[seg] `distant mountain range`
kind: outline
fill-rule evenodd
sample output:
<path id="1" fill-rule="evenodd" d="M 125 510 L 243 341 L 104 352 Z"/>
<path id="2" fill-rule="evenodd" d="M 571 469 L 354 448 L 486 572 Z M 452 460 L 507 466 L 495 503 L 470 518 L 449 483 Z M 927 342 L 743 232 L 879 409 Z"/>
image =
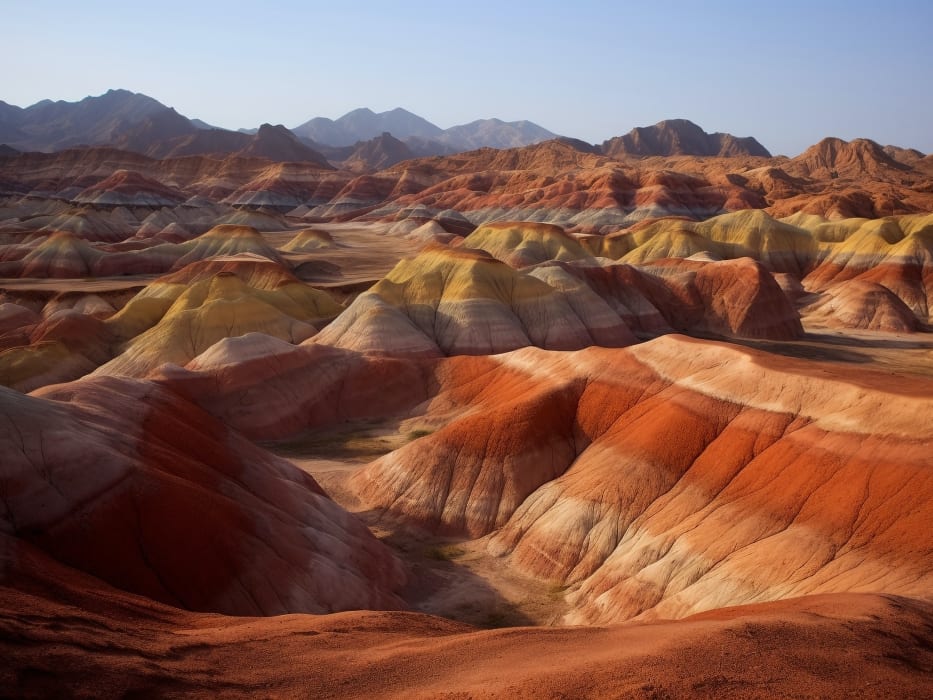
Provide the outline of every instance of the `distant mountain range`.
<path id="1" fill-rule="evenodd" d="M 446 148 L 433 148 L 439 154 L 446 150 L 453 152 L 469 150 L 484 147 L 505 148 L 526 146 L 555 138 L 557 134 L 529 121 L 506 122 L 498 119 L 478 120 L 444 130 L 421 117 L 401 108 L 376 114 L 368 108 L 358 108 L 335 120 L 322 117 L 314 118 L 296 127 L 292 131 L 301 138 L 309 140 L 320 145 L 337 147 L 354 145 L 380 136 L 387 133 L 423 152 L 431 142 Z"/>
<path id="2" fill-rule="evenodd" d="M 269 160 L 311 162 L 326 168 L 331 167 L 324 156 L 300 140 L 283 126 L 264 125 L 252 135 L 212 127 L 199 120 L 191 120 L 148 96 L 123 90 L 111 90 L 101 96 L 89 97 L 77 102 L 53 102 L 46 100 L 26 108 L 19 108 L 0 101 L 0 143 L 19 151 L 56 151 L 79 146 L 108 145 L 158 158 L 217 153 L 268 158 Z"/>
<path id="3" fill-rule="evenodd" d="M 528 145 L 553 138 L 555 134 L 531 122 L 506 122 L 496 119 L 481 120 L 443 130 L 419 116 L 400 108 L 380 113 L 364 108 L 357 109 L 335 120 L 317 116 L 292 130 L 270 125 L 237 131 L 215 128 L 198 119 L 189 119 L 151 97 L 125 90 L 111 90 L 104 94 L 73 102 L 44 100 L 25 109 L 0 101 L 0 141 L 4 150 L 51 152 L 79 146 L 107 145 L 159 158 L 212 153 L 252 155 L 277 160 L 309 161 L 325 164 L 328 159 L 338 164 L 350 160 L 357 168 L 386 167 L 407 158 L 446 154 L 483 147 L 503 148 Z M 394 142 L 385 140 L 388 133 Z"/>
<path id="4" fill-rule="evenodd" d="M 189 119 L 149 96 L 124 90 L 111 90 L 104 94 L 74 102 L 44 100 L 25 109 L 0 101 L 0 156 L 18 151 L 56 151 L 72 147 L 106 145 L 159 158 L 209 154 L 267 158 L 274 161 L 311 162 L 323 168 L 335 167 L 361 171 L 385 168 L 411 158 L 451 154 L 486 147 L 500 149 L 522 147 L 557 138 L 581 151 L 617 158 L 660 156 L 771 156 L 765 147 L 752 137 L 739 137 L 723 133 L 708 133 L 687 119 L 675 119 L 640 128 L 596 145 L 557 135 L 532 122 L 487 119 L 443 129 L 401 107 L 378 114 L 367 108 L 356 109 L 335 120 L 317 116 L 292 129 L 265 124 L 257 129 L 230 130 L 215 128 L 198 119 Z"/>
<path id="5" fill-rule="evenodd" d="M 293 132 L 301 138 L 308 139 L 318 144 L 337 147 L 350 145 L 376 137 L 385 132 L 391 133 L 395 138 L 402 140 L 412 137 L 429 140 L 438 140 L 445 132 L 437 126 L 418 116 L 401 108 L 377 114 L 368 108 L 358 108 L 335 120 L 322 117 L 316 117 L 294 128 Z"/>
<path id="6" fill-rule="evenodd" d="M 43 100 L 25 109 L 0 101 L 0 142 L 22 151 L 55 151 L 80 145 L 108 144 L 129 128 L 171 110 L 156 100 L 145 95 L 122 90 L 111 90 L 101 96 L 89 97 L 77 102 Z"/>

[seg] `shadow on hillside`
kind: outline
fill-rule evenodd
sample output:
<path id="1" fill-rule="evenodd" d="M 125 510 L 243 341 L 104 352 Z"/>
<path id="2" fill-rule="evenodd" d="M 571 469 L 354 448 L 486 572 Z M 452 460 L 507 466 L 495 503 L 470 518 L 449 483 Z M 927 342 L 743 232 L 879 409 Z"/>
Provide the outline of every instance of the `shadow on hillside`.
<path id="1" fill-rule="evenodd" d="M 890 349 L 933 349 L 933 335 L 923 332 L 915 334 L 915 338 L 901 340 L 893 338 L 861 336 L 857 337 L 811 332 L 806 332 L 803 340 L 832 345 L 841 345 L 851 347 L 856 347 Z"/>
<path id="2" fill-rule="evenodd" d="M 500 561 L 486 554 L 480 542 L 437 536 L 379 510 L 360 510 L 358 500 L 347 482 L 350 476 L 371 461 L 398 448 L 419 436 L 419 431 L 404 433 L 399 431 L 399 421 L 358 421 L 330 430 L 308 431 L 286 440 L 262 442 L 261 446 L 279 456 L 292 460 L 301 469 L 312 475 L 330 497 L 360 520 L 404 562 L 409 573 L 409 583 L 399 593 L 412 611 L 432 614 L 487 629 L 541 624 L 557 616 L 563 605 L 562 590 L 551 591 L 545 584 L 531 585 L 522 594 L 518 602 L 507 600 L 486 575 L 498 567 Z M 538 614 L 533 619 L 522 609 L 529 605 Z M 493 573 L 491 579 L 502 578 Z"/>
<path id="3" fill-rule="evenodd" d="M 866 364 L 873 362 L 873 357 L 868 354 L 855 350 L 850 346 L 836 346 L 822 345 L 823 341 L 817 340 L 811 340 L 811 342 L 791 341 L 773 341 L 736 338 L 729 338 L 728 342 L 775 354 L 801 359 Z"/>
<path id="4" fill-rule="evenodd" d="M 318 458 L 345 460 L 359 462 L 368 462 L 399 448 L 407 442 L 410 437 L 398 433 L 398 420 L 359 420 L 327 429 L 309 429 L 286 439 L 259 441 L 259 445 L 279 456 L 287 458 L 309 459 Z"/>
<path id="5" fill-rule="evenodd" d="M 379 511 L 371 510 L 355 514 L 406 563 L 411 578 L 400 594 L 412 610 L 439 616 L 487 629 L 539 625 L 542 621 L 533 619 L 522 610 L 522 602 L 509 601 L 488 580 L 474 569 L 481 568 L 490 558 L 475 541 L 438 537 L 391 521 Z"/>
<path id="6" fill-rule="evenodd" d="M 800 339 L 782 341 L 765 339 L 753 339 L 712 334 L 691 333 L 691 337 L 726 342 L 771 353 L 800 359 L 860 364 L 868 364 L 877 363 L 878 357 L 871 351 L 880 350 L 933 350 L 933 336 L 926 333 L 918 333 L 916 339 L 903 339 L 887 337 L 848 336 L 828 333 L 806 332 Z"/>

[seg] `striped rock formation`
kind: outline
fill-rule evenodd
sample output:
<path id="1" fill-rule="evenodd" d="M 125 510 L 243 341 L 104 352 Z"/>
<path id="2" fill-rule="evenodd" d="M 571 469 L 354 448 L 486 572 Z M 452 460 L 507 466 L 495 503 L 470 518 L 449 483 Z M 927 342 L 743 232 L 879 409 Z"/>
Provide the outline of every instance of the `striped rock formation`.
<path id="1" fill-rule="evenodd" d="M 484 225 L 478 228 L 463 240 L 462 247 L 482 250 L 515 268 L 520 268 L 550 261 L 565 261 L 585 259 L 590 256 L 579 242 L 569 235 L 559 226 L 527 222 L 498 222 Z"/>
<path id="2" fill-rule="evenodd" d="M 298 253 L 336 247 L 336 243 L 330 233 L 321 229 L 309 228 L 297 232 L 293 238 L 279 250 L 286 252 Z"/>
<path id="3" fill-rule="evenodd" d="M 119 310 L 97 295 L 61 294 L 41 307 L 42 319 L 17 304 L 8 304 L 7 331 L 0 333 L 0 384 L 27 392 L 44 385 L 77 379 L 99 368 L 99 373 L 141 377 L 163 363 L 184 364 L 220 340 L 257 331 L 295 344 L 315 334 L 318 328 L 337 316 L 343 309 L 326 293 L 300 282 L 284 266 L 258 255 L 247 253 L 231 256 L 218 256 L 194 263 L 148 284 L 144 289 L 124 302 L 121 294 L 111 298 Z"/>
<path id="4" fill-rule="evenodd" d="M 309 476 L 248 442 L 193 405 L 155 385 L 126 379 L 100 378 L 61 386 L 30 397 L 0 387 L 0 442 L 5 446 L 0 485 L 3 506 L 0 517 L 4 553 L 18 542 L 45 552 L 52 559 L 127 591 L 184 609 L 240 615 L 270 615 L 297 612 L 321 613 L 356 608 L 397 608 L 403 605 L 393 592 L 403 584 L 406 576 L 392 554 L 363 525 L 332 502 Z"/>
<path id="5" fill-rule="evenodd" d="M 707 253 L 718 259 L 749 257 L 756 260 L 773 272 L 786 272 L 800 276 L 809 268 L 816 254 L 816 243 L 808 232 L 797 227 L 775 220 L 762 211 L 750 210 L 715 217 L 699 222 L 677 219 L 664 219 L 601 238 L 591 238 L 587 240 L 595 254 L 629 263 L 641 263 L 664 258 L 687 258 L 700 253 Z"/>
<path id="6" fill-rule="evenodd" d="M 814 236 L 822 241 L 826 253 L 803 281 L 807 289 L 818 292 L 826 291 L 830 286 L 856 281 L 875 284 L 885 288 L 906 305 L 920 322 L 926 324 L 933 322 L 933 214 L 870 220 L 848 220 L 840 222 L 817 222 L 808 220 Z"/>
<path id="7" fill-rule="evenodd" d="M 342 309 L 326 293 L 303 284 L 282 267 L 262 256 L 241 254 L 233 256 L 218 256 L 206 261 L 194 263 L 149 285 L 105 323 L 113 336 L 124 341 L 117 349 L 117 356 L 97 371 L 101 374 L 142 376 L 163 363 L 185 364 L 220 340 L 250 333 L 261 333 L 292 343 L 298 343 L 314 335 L 318 326 L 337 316 Z"/>
<path id="8" fill-rule="evenodd" d="M 925 597 L 933 582 L 933 539 L 930 535 L 933 433 L 924 418 L 933 410 L 930 380 L 905 379 L 782 358 L 726 345 L 669 336 L 625 349 L 592 348 L 574 353 L 549 353 L 531 347 L 494 358 L 451 358 L 435 366 L 433 398 L 413 413 L 439 429 L 370 464 L 352 480 L 366 507 L 380 509 L 402 521 L 435 531 L 476 537 L 492 533 L 488 548 L 521 570 L 571 588 L 569 621 L 604 624 L 633 618 L 680 617 L 715 608 L 820 593 L 872 591 Z"/>
<path id="9" fill-rule="evenodd" d="M 530 345 L 552 349 L 575 349 L 593 345 L 621 346 L 634 342 L 634 337 L 619 317 L 593 293 L 581 288 L 575 292 L 556 289 L 534 273 L 519 272 L 481 251 L 433 246 L 412 260 L 403 260 L 382 280 L 355 300 L 341 316 L 318 336 L 317 342 L 335 347 L 388 355 L 429 356 L 461 354 L 492 354 Z"/>
<path id="10" fill-rule="evenodd" d="M 633 331 L 648 337 L 674 329 L 779 339 L 796 338 L 802 331 L 796 311 L 771 274 L 755 261 L 669 262 L 639 269 L 596 260 L 558 227 L 535 224 L 513 223 L 481 227 L 458 248 L 434 246 L 411 260 L 403 260 L 384 279 L 354 301 L 342 315 L 319 335 L 315 342 L 370 353 L 413 356 L 499 353 L 530 345 L 550 349 L 577 349 L 594 345 L 617 347 L 634 342 Z M 495 258 L 494 254 L 524 265 L 517 270 Z"/>
<path id="11" fill-rule="evenodd" d="M 110 177 L 87 188 L 74 197 L 73 201 L 78 203 L 113 206 L 169 206 L 176 205 L 186 200 L 186 196 L 177 190 L 136 172 L 127 170 L 117 170 Z"/>
<path id="12" fill-rule="evenodd" d="M 219 224 L 202 234 L 179 243 L 150 240 L 130 246 L 104 246 L 92 243 L 69 231 L 58 231 L 46 236 L 38 235 L 31 240 L 6 249 L 0 258 L 0 275 L 13 278 L 78 278 L 157 274 L 179 269 L 191 263 L 222 255 L 254 254 L 282 264 L 282 257 L 252 226 L 236 224 Z"/>

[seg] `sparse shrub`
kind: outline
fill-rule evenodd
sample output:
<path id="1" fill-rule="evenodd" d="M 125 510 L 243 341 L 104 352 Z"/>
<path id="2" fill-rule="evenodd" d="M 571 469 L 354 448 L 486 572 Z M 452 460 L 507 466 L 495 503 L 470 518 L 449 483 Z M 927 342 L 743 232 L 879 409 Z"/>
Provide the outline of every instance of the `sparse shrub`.
<path id="1" fill-rule="evenodd" d="M 425 553 L 426 557 L 432 559 L 440 561 L 449 561 L 461 557 L 466 554 L 466 550 L 460 546 L 454 545 L 445 545 L 443 546 L 437 546 L 427 549 Z"/>

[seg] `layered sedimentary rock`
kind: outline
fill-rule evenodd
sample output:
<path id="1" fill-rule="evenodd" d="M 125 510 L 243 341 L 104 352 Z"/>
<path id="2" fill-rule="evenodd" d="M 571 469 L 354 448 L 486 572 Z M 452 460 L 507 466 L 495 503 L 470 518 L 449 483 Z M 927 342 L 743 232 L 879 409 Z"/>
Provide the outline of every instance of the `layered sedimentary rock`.
<path id="1" fill-rule="evenodd" d="M 396 608 L 402 603 L 392 592 L 404 582 L 404 574 L 393 556 L 362 525 L 327 498 L 311 477 L 256 447 L 195 406 L 156 385 L 104 377 L 62 386 L 35 397 L 0 388 L 1 440 L 6 447 L 1 480 L 4 506 L 0 522 L 6 550 L 11 539 L 30 544 L 62 563 L 92 575 L 116 587 L 182 608 L 239 615 L 267 615 L 294 612 L 322 612 L 359 607 Z"/>
<path id="2" fill-rule="evenodd" d="M 657 275 L 671 291 L 674 298 L 656 305 L 675 328 L 682 330 L 705 331 L 727 336 L 787 340 L 799 337 L 803 332 L 800 317 L 786 294 L 770 272 L 761 264 L 749 258 L 740 258 L 734 260 L 712 261 L 663 260 L 642 269 Z"/>
<path id="3" fill-rule="evenodd" d="M 280 256 L 261 236 L 255 228 L 248 225 L 227 224 L 216 226 L 204 234 L 191 241 L 179 245 L 176 250 L 183 254 L 174 261 L 172 269 L 177 270 L 193 262 L 216 256 L 227 256 L 247 253 L 260 256 L 276 262 L 281 262 Z"/>
<path id="4" fill-rule="evenodd" d="M 9 277 L 52 278 L 80 278 L 161 273 L 179 269 L 191 263 L 217 256 L 248 253 L 281 263 L 282 259 L 278 252 L 264 240 L 257 229 L 244 223 L 215 225 L 205 232 L 182 242 L 163 242 L 155 241 L 137 246 L 125 247 L 94 245 L 76 234 L 65 231 L 55 232 L 47 236 L 37 236 L 33 240 L 8 249 L 0 262 L 0 274 Z"/>
<path id="5" fill-rule="evenodd" d="M 79 278 L 93 276 L 97 271 L 105 254 L 72 233 L 65 231 L 53 233 L 33 247 L 23 247 L 29 251 L 22 256 L 0 263 L 0 274 L 10 277 L 63 278 Z"/>
<path id="6" fill-rule="evenodd" d="M 429 356 L 502 352 L 529 345 L 553 349 L 576 349 L 591 345 L 618 346 L 673 330 L 752 338 L 793 339 L 803 332 L 793 303 L 800 303 L 808 325 L 914 333 L 930 322 L 933 260 L 930 215 L 830 222 L 820 217 L 799 215 L 780 222 L 762 212 L 746 211 L 697 222 L 668 218 L 605 237 L 571 236 L 556 226 L 531 223 L 505 223 L 483 226 L 467 238 L 461 248 L 437 247 L 399 265 L 388 277 L 360 297 L 319 337 L 322 343 L 366 352 Z M 134 350 L 118 362 L 121 372 L 143 374 L 165 361 L 183 364 L 222 338 L 258 330 L 293 343 L 305 339 L 341 311 L 328 299 L 299 283 L 283 268 L 284 261 L 335 244 L 328 234 L 311 229 L 298 233 L 280 252 L 252 227 L 222 225 L 186 242 L 116 250 L 63 232 L 7 248 L 1 268 L 27 276 L 66 278 L 123 271 L 154 272 L 182 268 L 188 262 L 227 256 L 230 262 L 210 267 L 214 273 L 250 267 L 268 270 L 281 289 L 264 284 L 259 297 L 273 293 L 289 308 L 256 297 L 244 287 L 213 308 L 234 312 L 235 320 L 211 313 L 191 327 L 176 328 L 157 343 L 148 336 L 131 348 L 127 344 L 154 325 L 176 298 L 158 284 L 99 331 L 92 320 L 73 319 L 68 343 L 25 325 L 0 341 L 9 350 L 0 360 L 5 384 L 29 390 L 49 381 L 73 379 L 127 349 Z M 143 305 L 159 311 L 152 319 L 122 327 Z M 80 327 L 95 341 L 75 346 Z M 237 316 L 234 307 L 241 301 L 253 304 Z M 95 313 L 99 319 L 109 315 L 105 305 Z M 436 221 L 433 228 L 424 235 L 439 237 Z M 186 343 L 191 346 L 183 353 L 173 351 Z M 87 313 L 84 305 L 71 315 Z"/>
<path id="7" fill-rule="evenodd" d="M 434 247 L 409 260 L 402 261 L 387 277 L 357 299 L 339 319 L 321 333 L 316 342 L 362 351 L 392 355 L 489 354 L 531 345 L 548 349 L 577 349 L 591 345 L 620 346 L 633 342 L 632 332 L 653 336 L 676 328 L 750 337 L 793 338 L 802 332 L 796 311 L 770 273 L 754 260 L 688 263 L 672 261 L 640 270 L 593 259 L 580 244 L 556 227 L 537 224 L 512 223 L 481 227 L 458 248 Z M 523 267 L 519 271 L 487 254 L 492 253 Z M 539 263 L 552 257 L 557 261 Z"/>
<path id="8" fill-rule="evenodd" d="M 224 201 L 237 206 L 272 207 L 285 211 L 300 206 L 314 207 L 328 203 L 353 179 L 351 174 L 343 172 L 335 173 L 318 171 L 296 163 L 279 163 L 266 166 L 245 180 L 237 178 L 238 185 L 225 197 Z"/>
<path id="9" fill-rule="evenodd" d="M 424 207 L 433 215 L 454 208 L 475 224 L 506 220 L 527 220 L 558 224 L 591 232 L 608 233 L 650 218 L 680 216 L 696 220 L 741 209 L 766 209 L 779 218 L 802 211 L 835 219 L 858 216 L 877 217 L 926 211 L 933 207 L 930 173 L 924 158 L 897 160 L 871 141 L 827 139 L 796 158 L 768 158 L 738 139 L 703 134 L 717 142 L 710 148 L 688 135 L 654 138 L 663 148 L 647 148 L 654 155 L 612 158 L 599 154 L 599 149 L 567 139 L 502 150 L 487 148 L 453 155 L 407 160 L 372 173 L 333 172 L 311 162 L 273 163 L 250 152 L 221 157 L 193 156 L 158 160 L 116 149 L 98 148 L 46 154 L 15 154 L 0 161 L 0 193 L 21 197 L 75 201 L 82 198 L 108 206 L 117 202 L 151 206 L 179 197 L 204 197 L 241 207 L 271 207 L 280 212 L 301 211 L 316 220 L 359 218 L 392 219 L 409 208 Z M 130 172 L 136 185 L 111 181 L 119 170 Z"/>
<path id="10" fill-rule="evenodd" d="M 580 243 L 570 236 L 559 226 L 526 222 L 502 222 L 487 224 L 480 227 L 463 240 L 463 247 L 483 250 L 513 267 L 520 268 L 549 261 L 579 260 L 589 256 Z"/>
<path id="11" fill-rule="evenodd" d="M 74 197 L 74 202 L 101 205 L 124 206 L 170 206 L 179 204 L 188 198 L 180 192 L 133 171 L 117 170 L 109 177 L 82 191 Z"/>
<path id="12" fill-rule="evenodd" d="M 391 355 L 492 354 L 530 345 L 552 349 L 576 349 L 593 344 L 619 346 L 634 342 L 634 337 L 618 316 L 592 292 L 580 299 L 587 290 L 581 289 L 576 293 L 556 288 L 532 273 L 517 271 L 483 252 L 435 247 L 410 260 L 403 260 L 389 275 L 360 297 L 333 323 L 320 334 L 318 342 L 338 347 Z"/>
<path id="13" fill-rule="evenodd" d="M 700 222 L 666 218 L 601 238 L 592 237 L 586 240 L 595 254 L 631 263 L 641 263 L 663 258 L 687 258 L 703 252 L 717 259 L 751 257 L 775 272 L 788 272 L 800 276 L 808 269 L 816 255 L 816 242 L 806 230 L 775 220 L 762 211 L 745 211 L 716 217 Z"/>
<path id="14" fill-rule="evenodd" d="M 406 359 L 361 354 L 308 341 L 296 346 L 262 334 L 251 333 L 218 342 L 182 368 L 165 364 L 153 375 L 153 379 L 201 406 L 244 435 L 256 439 L 288 438 L 309 429 L 329 428 L 349 421 L 380 420 L 403 414 L 431 396 L 431 361 L 426 365 Z"/>
<path id="15" fill-rule="evenodd" d="M 818 223 L 813 226 L 815 237 L 829 240 L 825 245 L 827 252 L 804 280 L 806 288 L 816 291 L 824 291 L 830 286 L 855 280 L 880 285 L 891 292 L 910 309 L 919 321 L 927 324 L 932 320 L 933 300 L 933 215 L 926 214 L 874 220 L 850 220 L 834 224 Z"/>
<path id="16" fill-rule="evenodd" d="M 824 293 L 832 286 L 853 280 L 880 285 L 910 309 L 919 324 L 929 323 L 933 286 L 933 226 L 930 215 L 912 215 L 870 220 L 864 219 L 827 220 L 819 216 L 797 215 L 778 221 L 761 211 L 744 211 L 712 218 L 702 222 L 666 218 L 603 237 L 586 236 L 580 241 L 592 254 L 634 264 L 644 264 L 669 258 L 691 258 L 704 257 L 708 260 L 750 257 L 772 272 L 788 276 L 800 283 L 805 291 Z M 870 318 L 873 314 L 870 308 L 876 302 L 866 297 L 867 308 L 846 315 L 851 318 Z M 870 321 L 856 321 L 855 327 L 873 327 Z M 879 329 L 888 327 L 884 321 L 873 325 Z M 844 321 L 837 320 L 835 325 L 845 325 Z"/>
<path id="17" fill-rule="evenodd" d="M 876 283 L 858 280 L 849 281 L 825 287 L 801 312 L 810 325 L 831 328 L 865 330 L 898 333 L 919 331 L 920 323 L 909 307 L 888 288 Z"/>
<path id="18" fill-rule="evenodd" d="M 348 174 L 334 173 L 329 166 L 309 162 L 299 163 L 272 163 L 267 158 L 244 155 L 193 155 L 160 159 L 106 147 L 75 149 L 53 153 L 24 153 L 0 161 L 0 182 L 3 194 L 12 194 L 71 199 L 86 189 L 105 181 L 119 170 L 130 171 L 145 179 L 183 193 L 188 198 L 197 196 L 206 197 L 216 202 L 229 197 L 252 181 L 269 177 L 271 173 L 292 174 L 299 182 L 314 182 L 313 187 L 335 180 L 344 183 L 352 177 Z"/>
<path id="19" fill-rule="evenodd" d="M 790 161 L 785 169 L 792 175 L 811 177 L 816 176 L 833 178 L 848 177 L 857 177 L 865 174 L 884 177 L 908 171 L 910 167 L 889 155 L 879 144 L 867 139 L 855 139 L 849 142 L 836 138 L 826 138 L 810 147 L 800 155 Z"/>
<path id="20" fill-rule="evenodd" d="M 134 237 L 140 239 L 158 238 L 170 242 L 181 242 L 206 232 L 218 223 L 230 223 L 229 218 L 239 213 L 227 206 L 211 202 L 209 199 L 194 198 L 181 206 L 171 207 L 161 207 L 147 214 L 142 220 Z"/>
<path id="21" fill-rule="evenodd" d="M 96 316 L 71 308 L 58 311 L 39 321 L 25 325 L 0 337 L 3 344 L 0 354 L 0 384 L 21 391 L 29 391 L 50 384 L 72 380 L 84 376 L 112 357 L 112 350 L 116 340 L 107 324 Z"/>
<path id="22" fill-rule="evenodd" d="M 548 142 L 522 149 L 520 153 L 494 152 L 487 157 L 482 151 L 450 159 L 434 167 L 450 168 L 448 177 L 417 192 L 397 198 L 375 210 L 372 215 L 389 215 L 400 207 L 422 206 L 432 211 L 455 208 L 476 223 L 517 220 L 545 222 L 596 232 L 606 232 L 652 217 L 677 215 L 700 219 L 721 213 L 732 200 L 739 201 L 749 195 L 753 199 L 743 204 L 729 204 L 729 209 L 766 205 L 758 195 L 752 196 L 727 182 L 715 185 L 705 178 L 665 170 L 657 171 L 617 163 L 579 152 L 566 144 Z M 419 167 L 429 167 L 428 163 L 416 162 Z"/>
<path id="23" fill-rule="evenodd" d="M 330 233 L 321 229 L 308 228 L 297 232 L 291 240 L 280 249 L 284 252 L 288 252 L 299 253 L 323 249 L 336 247 L 336 243 Z"/>
<path id="24" fill-rule="evenodd" d="M 99 373 L 135 376 L 143 376 L 159 365 L 169 363 L 183 365 L 222 339 L 258 332 L 296 344 L 318 332 L 315 324 L 321 324 L 340 314 L 341 308 L 325 293 L 303 284 L 278 265 L 264 258 L 241 255 L 192 264 L 175 274 L 156 281 L 135 297 L 106 323 L 115 338 L 126 339 L 115 359 L 99 369 Z"/>
<path id="25" fill-rule="evenodd" d="M 678 617 L 713 608 L 822 592 L 875 591 L 921 596 L 931 588 L 933 541 L 923 523 L 930 520 L 931 431 L 923 419 L 933 408 L 929 383 L 867 372 L 853 379 L 841 368 L 785 359 L 717 344 L 670 336 L 622 350 L 592 349 L 564 355 L 529 348 L 495 358 L 453 358 L 436 369 L 438 388 L 425 413 L 443 427 L 373 463 L 352 480 L 365 504 L 431 530 L 477 536 L 494 532 L 488 548 L 524 571 L 572 588 L 570 621 L 608 623 L 633 618 Z"/>
<path id="26" fill-rule="evenodd" d="M 295 344 L 315 334 L 318 328 L 337 316 L 343 309 L 326 293 L 300 282 L 283 266 L 261 255 L 245 253 L 230 256 L 217 256 L 189 264 L 177 272 L 155 280 L 123 304 L 118 312 L 104 300 L 86 295 L 69 302 L 50 302 L 43 307 L 44 321 L 12 308 L 6 317 L 10 328 L 0 336 L 0 383 L 26 392 L 51 383 L 76 379 L 99 368 L 100 373 L 142 377 L 162 363 L 184 364 L 220 340 L 256 331 Z"/>

